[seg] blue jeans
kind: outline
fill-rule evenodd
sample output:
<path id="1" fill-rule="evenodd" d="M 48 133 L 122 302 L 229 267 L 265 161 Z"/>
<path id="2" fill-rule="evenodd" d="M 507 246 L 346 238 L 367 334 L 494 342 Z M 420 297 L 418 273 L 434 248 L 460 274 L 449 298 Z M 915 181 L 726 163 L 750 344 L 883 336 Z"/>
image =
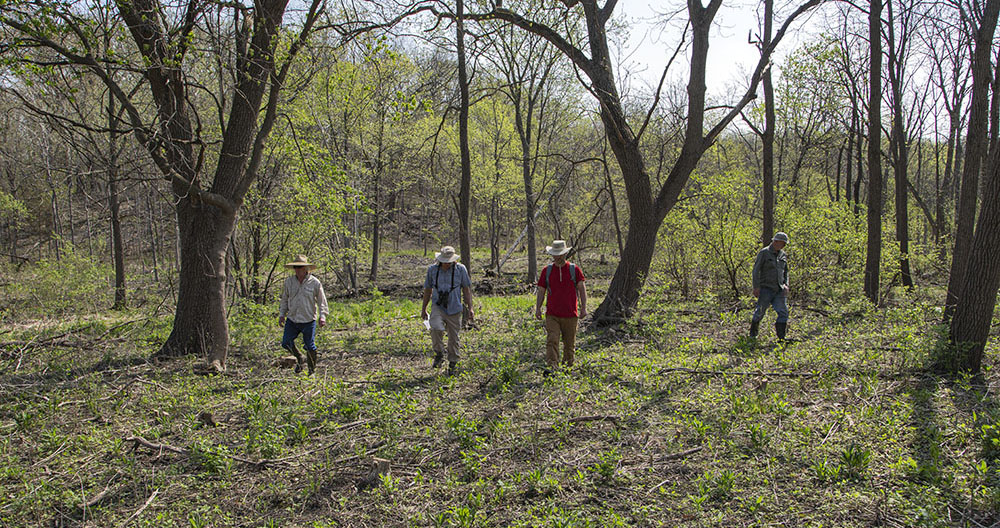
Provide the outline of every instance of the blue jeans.
<path id="1" fill-rule="evenodd" d="M 282 347 L 291 351 L 294 349 L 294 341 L 301 332 L 305 349 L 309 352 L 315 352 L 317 348 L 314 341 L 316 326 L 316 320 L 305 323 L 298 323 L 294 322 L 290 319 L 286 319 L 284 328 L 284 332 L 281 344 Z"/>
<path id="2" fill-rule="evenodd" d="M 773 290 L 769 288 L 761 287 L 760 292 L 755 309 L 752 316 L 752 321 L 759 322 L 764 316 L 768 306 L 772 307 L 777 315 L 776 323 L 787 323 L 788 319 L 788 309 L 786 303 L 786 296 L 782 290 Z"/>

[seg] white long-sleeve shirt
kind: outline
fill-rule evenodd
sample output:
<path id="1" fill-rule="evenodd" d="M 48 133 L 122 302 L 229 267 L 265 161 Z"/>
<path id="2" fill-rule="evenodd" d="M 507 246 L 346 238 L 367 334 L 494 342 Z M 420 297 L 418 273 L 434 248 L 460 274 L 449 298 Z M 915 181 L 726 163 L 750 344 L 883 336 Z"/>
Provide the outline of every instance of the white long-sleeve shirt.
<path id="1" fill-rule="evenodd" d="M 316 319 L 317 307 L 319 310 L 320 318 L 325 319 L 329 311 L 326 297 L 321 282 L 314 276 L 310 274 L 300 283 L 295 275 L 288 277 L 284 283 L 280 299 L 279 317 L 286 317 L 296 323 L 307 323 Z"/>

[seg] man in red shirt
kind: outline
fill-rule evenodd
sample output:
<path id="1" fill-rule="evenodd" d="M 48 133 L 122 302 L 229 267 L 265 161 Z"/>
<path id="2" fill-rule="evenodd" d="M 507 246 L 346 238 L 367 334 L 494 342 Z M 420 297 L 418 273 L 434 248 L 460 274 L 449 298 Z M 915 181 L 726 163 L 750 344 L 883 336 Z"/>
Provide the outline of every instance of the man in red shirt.
<path id="1" fill-rule="evenodd" d="M 553 256 L 553 263 L 542 269 L 538 282 L 535 315 L 536 319 L 542 320 L 542 305 L 548 293 L 548 298 L 544 320 L 547 333 L 546 352 L 547 367 L 543 374 L 548 375 L 559 366 L 559 355 L 558 350 L 560 338 L 563 342 L 563 364 L 570 368 L 574 361 L 574 350 L 578 319 L 587 315 L 585 280 L 582 270 L 577 266 L 567 261 L 566 257 L 572 248 L 567 246 L 565 240 L 555 240 L 552 245 L 546 247 L 546 253 Z M 576 308 L 579 299 L 579 312 Z"/>

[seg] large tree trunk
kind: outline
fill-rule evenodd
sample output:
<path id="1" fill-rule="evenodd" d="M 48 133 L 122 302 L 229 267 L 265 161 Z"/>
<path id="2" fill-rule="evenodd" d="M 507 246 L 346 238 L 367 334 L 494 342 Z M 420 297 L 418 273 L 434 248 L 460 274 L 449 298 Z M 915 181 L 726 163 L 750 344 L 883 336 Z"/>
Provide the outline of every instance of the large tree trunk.
<path id="1" fill-rule="evenodd" d="M 975 48 L 973 52 L 972 67 L 973 86 L 967 138 L 965 146 L 965 157 L 957 215 L 955 241 L 944 312 L 946 322 L 951 317 L 963 291 L 968 257 L 971 249 L 979 190 L 979 173 L 987 153 L 988 139 L 989 86 L 992 78 L 991 52 L 993 37 L 1000 11 L 1000 0 L 988 0 L 978 29 L 974 34 Z"/>
<path id="2" fill-rule="evenodd" d="M 651 211 L 646 215 L 638 215 L 633 209 L 625 244 L 625 249 L 617 266 L 604 301 L 598 308 L 594 315 L 594 321 L 600 324 L 613 324 L 622 322 L 631 315 L 638 302 L 644 279 L 648 275 L 656 243 L 658 229 L 662 220 L 654 218 Z"/>
<path id="3" fill-rule="evenodd" d="M 774 181 L 774 160 L 775 106 L 771 68 L 765 72 L 763 79 L 763 88 L 765 104 L 765 127 L 762 135 L 763 157 L 762 161 L 763 179 L 762 194 L 763 216 L 761 240 L 764 246 L 769 244 L 774 233 L 775 196 Z M 773 0 L 764 0 L 764 19 L 763 46 L 769 46 L 772 36 L 773 14 Z"/>
<path id="4" fill-rule="evenodd" d="M 995 153 L 991 156 L 989 172 L 983 191 L 982 207 L 979 215 L 960 296 L 954 310 L 950 328 L 950 341 L 953 345 L 951 370 L 978 373 L 981 368 L 985 346 L 989 335 L 1000 282 L 1000 259 L 996 259 L 1000 251 L 1000 161 Z"/>
<path id="5" fill-rule="evenodd" d="M 880 168 L 881 118 L 881 20 L 882 0 L 871 0 L 869 20 L 870 64 L 869 110 L 868 119 L 869 134 L 868 141 L 868 167 L 869 181 L 868 185 L 867 238 L 866 261 L 864 275 L 864 292 L 871 302 L 877 304 L 879 300 L 879 281 L 881 250 L 882 181 Z"/>
<path id="6" fill-rule="evenodd" d="M 181 266 L 178 298 L 172 332 L 158 354 L 169 357 L 190 354 L 205 354 L 209 364 L 217 370 L 224 370 L 229 339 L 226 315 L 226 253 L 235 224 L 235 216 L 201 203 L 196 204 L 186 197 L 176 205 L 181 251 Z"/>
<path id="7" fill-rule="evenodd" d="M 460 97 L 459 120 L 459 135 L 461 167 L 461 178 L 458 205 L 460 249 L 461 257 L 463 263 L 471 274 L 472 268 L 470 220 L 471 186 L 471 160 L 469 146 L 468 128 L 469 108 L 469 85 L 466 68 L 466 52 L 464 40 L 464 0 L 457 0 L 457 17 L 456 30 L 458 61 L 458 77 Z"/>

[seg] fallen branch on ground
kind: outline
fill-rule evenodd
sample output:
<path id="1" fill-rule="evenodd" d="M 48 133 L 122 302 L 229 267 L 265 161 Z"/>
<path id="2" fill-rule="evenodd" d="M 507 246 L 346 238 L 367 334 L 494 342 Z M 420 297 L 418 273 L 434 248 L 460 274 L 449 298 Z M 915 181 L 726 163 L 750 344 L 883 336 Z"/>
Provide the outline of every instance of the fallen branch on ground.
<path id="1" fill-rule="evenodd" d="M 693 448 L 683 451 L 666 455 L 657 460 L 660 462 L 669 461 L 684 458 L 691 455 L 703 450 L 702 445 L 697 447 Z"/>
<path id="2" fill-rule="evenodd" d="M 135 512 L 121 525 L 122 527 L 127 526 L 135 519 L 151 504 L 158 494 L 159 490 L 158 489 L 153 491 L 153 492 L 144 504 Z"/>

